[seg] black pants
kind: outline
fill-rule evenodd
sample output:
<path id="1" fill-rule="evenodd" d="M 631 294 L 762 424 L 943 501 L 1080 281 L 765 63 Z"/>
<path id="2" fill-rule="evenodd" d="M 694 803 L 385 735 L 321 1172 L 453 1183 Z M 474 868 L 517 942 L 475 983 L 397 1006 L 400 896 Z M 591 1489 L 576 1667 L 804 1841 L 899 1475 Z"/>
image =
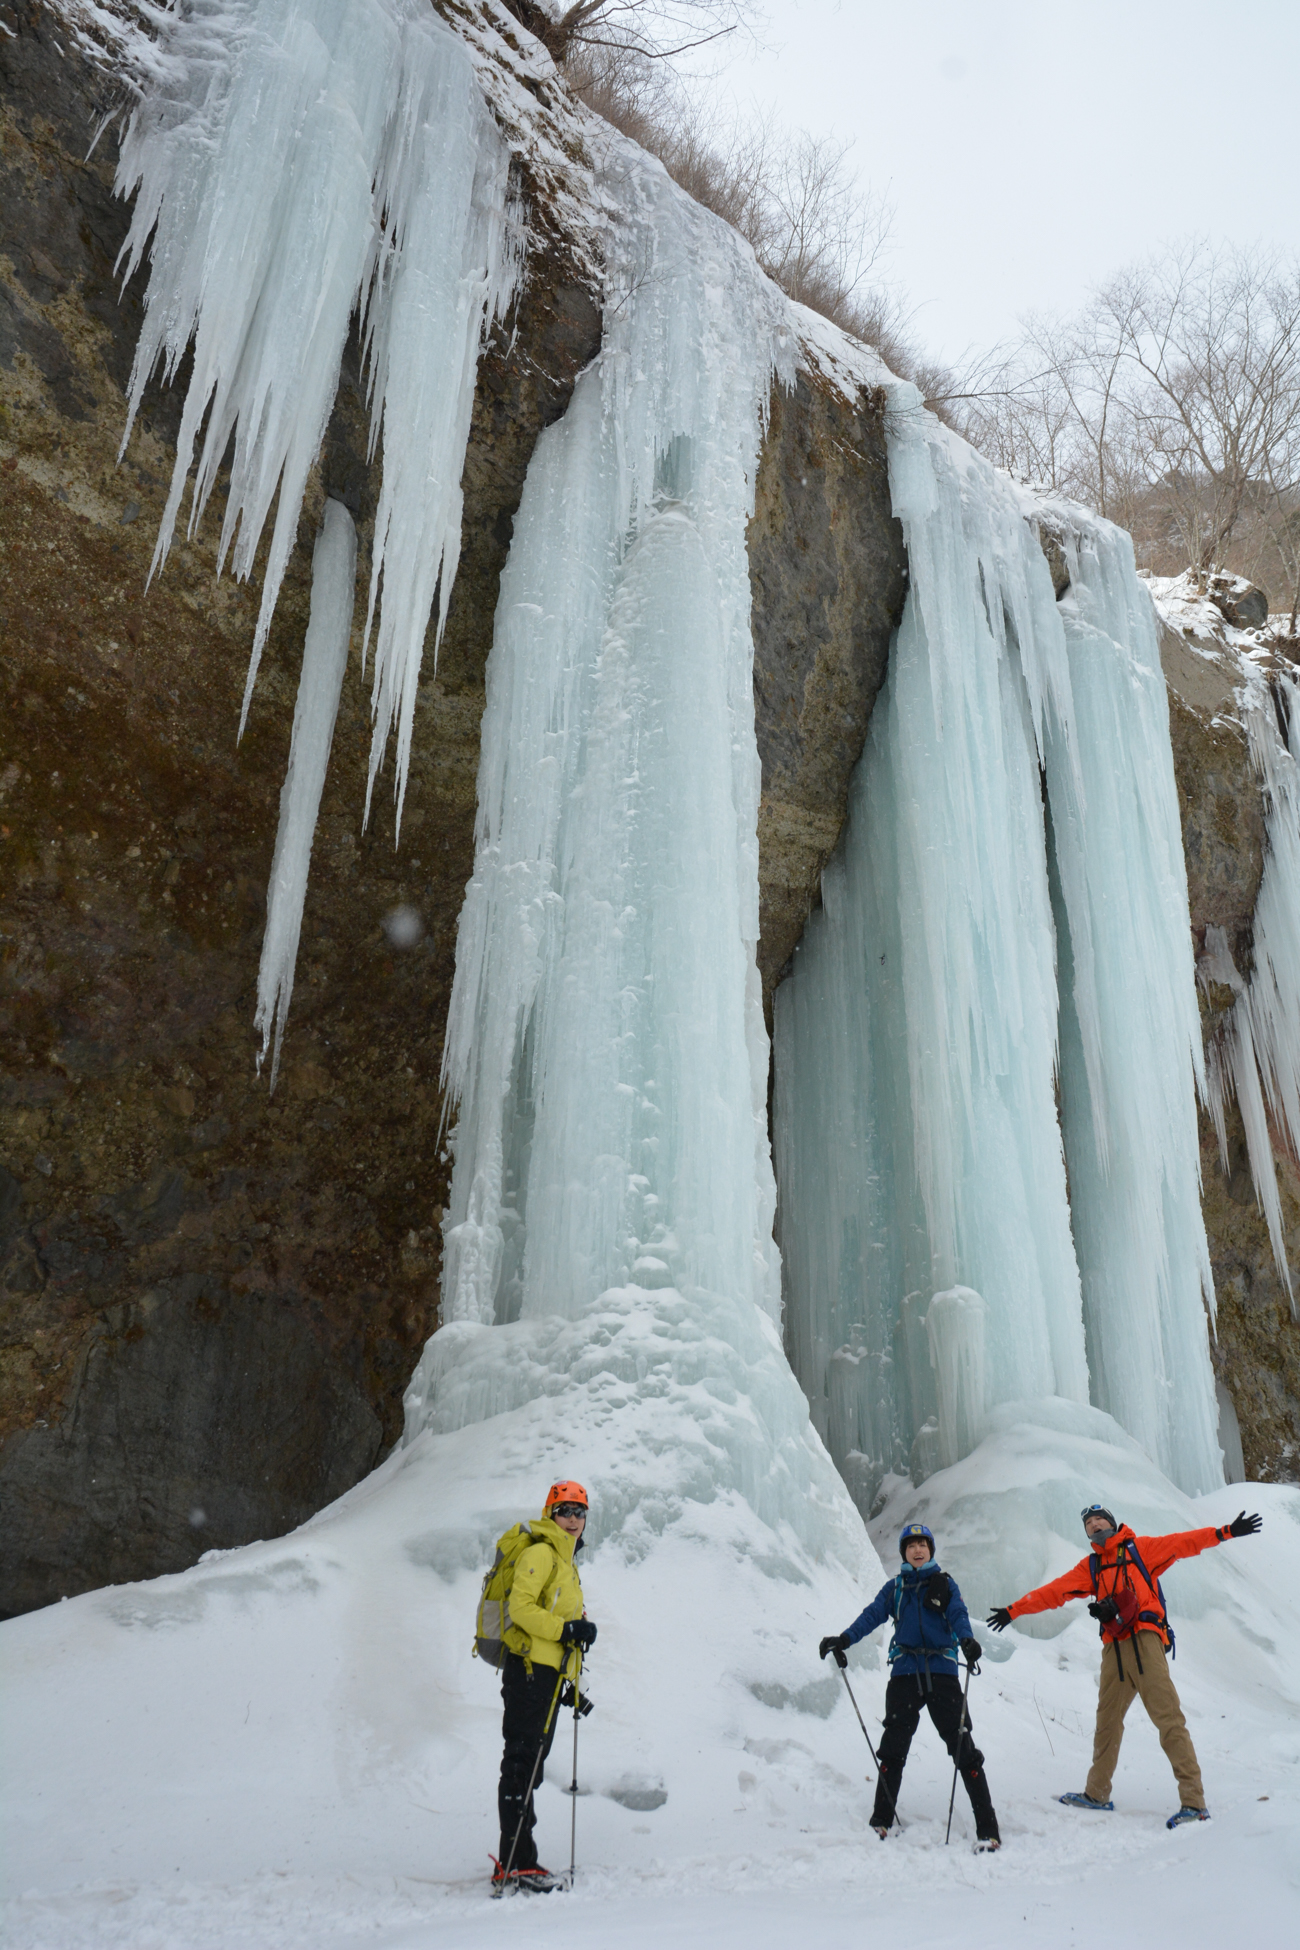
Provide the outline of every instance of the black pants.
<path id="1" fill-rule="evenodd" d="M 975 1819 L 978 1839 L 992 1839 L 1000 1836 L 983 1765 L 983 1755 L 974 1745 L 968 1711 L 958 1746 L 958 1735 L 962 1719 L 962 1688 L 956 1676 L 940 1674 L 928 1676 L 896 1676 L 887 1681 L 884 1729 L 879 1748 L 880 1770 L 871 1825 L 884 1828 L 892 1824 L 895 1806 L 910 1745 L 924 1707 L 962 1775 Z"/>
<path id="2" fill-rule="evenodd" d="M 534 1788 L 542 1782 L 544 1761 L 550 1750 L 559 1717 L 558 1703 L 552 1713 L 560 1673 L 544 1664 L 535 1664 L 530 1675 L 522 1658 L 507 1652 L 502 1677 L 504 1747 L 499 1785 L 500 1859 L 503 1867 L 509 1858 L 517 1827 L 520 1832 L 512 1866 L 516 1869 L 537 1867 L 538 1859 L 533 1833 L 535 1814 L 529 1784 L 540 1747 L 542 1755 L 533 1784 Z"/>

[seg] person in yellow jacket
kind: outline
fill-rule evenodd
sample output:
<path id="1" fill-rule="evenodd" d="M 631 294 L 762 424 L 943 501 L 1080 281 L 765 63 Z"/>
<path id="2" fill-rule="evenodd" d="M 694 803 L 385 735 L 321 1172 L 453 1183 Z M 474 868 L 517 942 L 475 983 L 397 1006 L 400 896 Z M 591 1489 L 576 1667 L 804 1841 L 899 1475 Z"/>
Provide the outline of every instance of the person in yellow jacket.
<path id="1" fill-rule="evenodd" d="M 530 1524 L 534 1541 L 519 1556 L 510 1587 L 502 1680 L 504 1745 L 499 1787 L 500 1855 L 493 1882 L 508 1879 L 522 1888 L 548 1889 L 554 1886 L 550 1873 L 539 1865 L 534 1835 L 533 1791 L 540 1783 L 557 1724 L 562 1685 L 579 1677 L 582 1655 L 596 1639 L 596 1625 L 585 1618 L 582 1591 L 575 1558 L 581 1547 L 589 1505 L 586 1489 L 574 1481 L 560 1480 L 548 1490 L 542 1517 Z"/>

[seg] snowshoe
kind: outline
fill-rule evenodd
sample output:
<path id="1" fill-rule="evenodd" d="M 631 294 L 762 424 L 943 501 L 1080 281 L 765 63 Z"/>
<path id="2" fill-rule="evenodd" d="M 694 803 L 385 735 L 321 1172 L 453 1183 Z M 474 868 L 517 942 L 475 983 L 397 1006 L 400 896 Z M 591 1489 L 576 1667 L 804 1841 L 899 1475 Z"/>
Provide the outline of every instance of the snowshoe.
<path id="1" fill-rule="evenodd" d="M 516 1890 L 526 1893 L 548 1893 L 564 1887 L 563 1879 L 539 1865 L 527 1868 L 513 1869 L 507 1876 L 503 1864 L 493 1856 L 492 1895 L 497 1898 L 507 1892 Z"/>
<path id="2" fill-rule="evenodd" d="M 1184 1805 L 1172 1816 L 1166 1821 L 1166 1827 L 1171 1830 L 1185 1823 L 1200 1821 L 1206 1821 L 1211 1818 L 1208 1809 L 1196 1809 Z"/>
<path id="3" fill-rule="evenodd" d="M 1097 1811 L 1113 1811 L 1114 1805 L 1112 1800 L 1102 1801 L 1096 1800 L 1081 1792 L 1072 1792 L 1057 1796 L 1058 1801 L 1063 1805 Z"/>
<path id="4" fill-rule="evenodd" d="M 992 1836 L 979 1838 L 974 1842 L 972 1852 L 976 1854 L 997 1852 L 1002 1846 L 1000 1837 Z"/>
<path id="5" fill-rule="evenodd" d="M 563 1879 L 539 1865 L 533 1868 L 513 1871 L 509 1882 L 525 1893 L 550 1893 L 564 1886 Z"/>
<path id="6" fill-rule="evenodd" d="M 874 1833 L 883 1841 L 889 1838 L 893 1831 L 891 1826 L 882 1825 L 874 1823 L 871 1825 Z"/>

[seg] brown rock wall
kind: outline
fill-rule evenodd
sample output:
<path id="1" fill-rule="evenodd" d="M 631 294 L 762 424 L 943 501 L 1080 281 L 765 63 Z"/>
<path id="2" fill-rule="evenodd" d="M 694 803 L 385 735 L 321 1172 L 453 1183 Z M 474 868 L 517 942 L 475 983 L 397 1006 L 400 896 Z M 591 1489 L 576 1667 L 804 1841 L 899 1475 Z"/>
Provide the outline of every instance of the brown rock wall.
<path id="1" fill-rule="evenodd" d="M 762 775 L 758 834 L 760 857 L 760 965 L 769 1027 L 772 995 L 820 895 L 820 875 L 837 841 L 846 811 L 849 781 L 864 744 L 872 708 L 886 672 L 890 639 L 906 595 L 907 567 L 901 524 L 893 517 L 889 494 L 882 393 L 863 393 L 853 408 L 826 385 L 801 375 L 792 394 L 773 389 L 769 432 L 757 475 L 755 511 L 748 537 L 753 603 L 755 716 Z"/>
<path id="2" fill-rule="evenodd" d="M 1265 1220 L 1255 1197 L 1239 1110 L 1231 1104 L 1226 1119 L 1228 1154 L 1226 1170 L 1209 1117 L 1200 1115 L 1202 1203 L 1216 1292 L 1217 1323 L 1211 1358 L 1236 1407 L 1248 1479 L 1300 1481 L 1300 1330 L 1276 1266 Z M 1171 736 L 1180 806 L 1194 944 L 1203 954 L 1207 927 L 1222 928 L 1238 970 L 1247 977 L 1254 964 L 1253 916 L 1265 858 L 1266 832 L 1263 799 L 1234 701 L 1235 672 L 1213 643 L 1194 644 L 1162 625 L 1160 652 L 1169 690 Z M 1274 1145 L 1292 1281 L 1300 1293 L 1300 1175 L 1280 1141 Z M 1209 1045 L 1236 1000 L 1232 988 L 1211 979 L 1198 984 L 1203 1031 Z"/>

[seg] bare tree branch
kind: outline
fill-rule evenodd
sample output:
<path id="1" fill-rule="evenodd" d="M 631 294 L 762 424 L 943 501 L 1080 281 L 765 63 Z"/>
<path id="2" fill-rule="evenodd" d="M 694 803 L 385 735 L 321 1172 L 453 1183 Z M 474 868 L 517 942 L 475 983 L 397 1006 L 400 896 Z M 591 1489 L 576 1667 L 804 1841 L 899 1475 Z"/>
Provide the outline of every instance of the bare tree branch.
<path id="1" fill-rule="evenodd" d="M 1086 500 L 1133 530 L 1149 559 L 1174 557 L 1203 571 L 1227 566 L 1228 559 L 1283 568 L 1290 591 L 1300 576 L 1295 518 L 1300 487 L 1300 269 L 1261 250 L 1217 250 L 1196 240 L 1116 275 L 1070 320 L 1029 319 L 994 384 L 987 373 L 962 383 L 971 400 L 963 428 L 1000 462 Z"/>

